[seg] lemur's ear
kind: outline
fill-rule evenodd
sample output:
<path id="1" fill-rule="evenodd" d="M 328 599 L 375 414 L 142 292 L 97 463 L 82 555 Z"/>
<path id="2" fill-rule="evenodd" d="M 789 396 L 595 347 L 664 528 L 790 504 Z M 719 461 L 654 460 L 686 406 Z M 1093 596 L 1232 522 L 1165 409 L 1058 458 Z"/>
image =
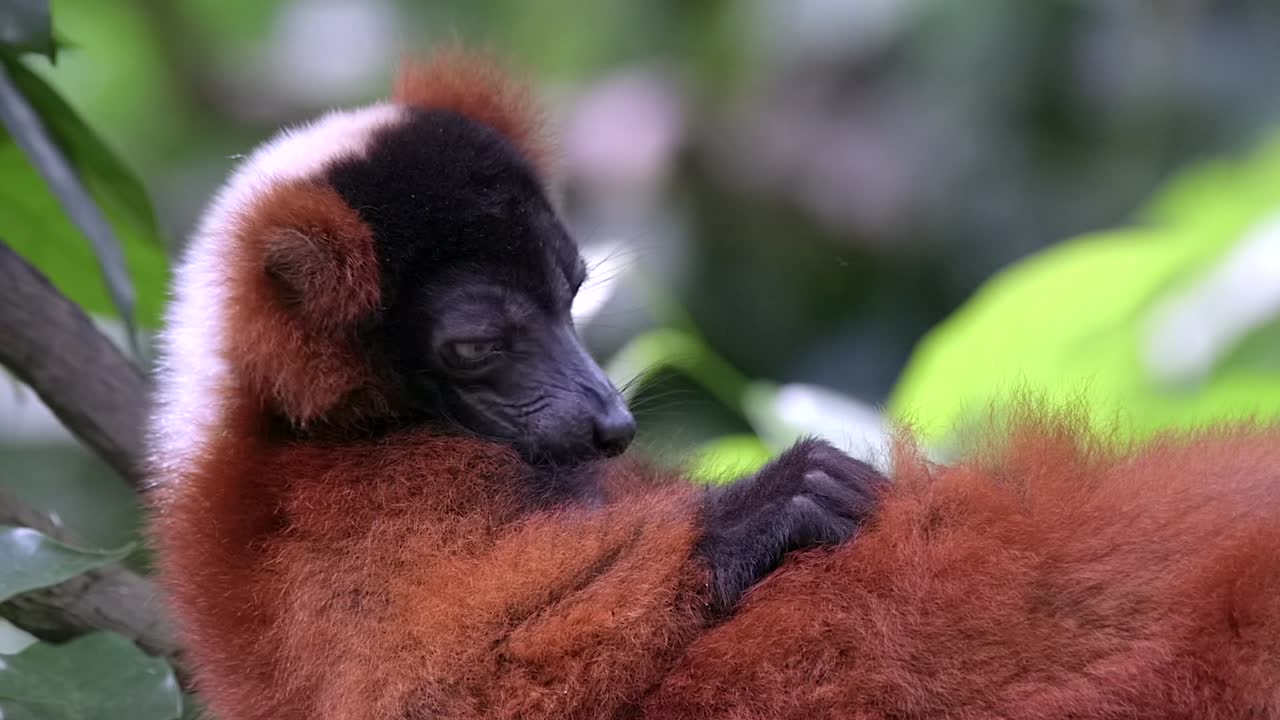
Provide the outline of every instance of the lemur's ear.
<path id="1" fill-rule="evenodd" d="M 350 238 L 335 237 L 313 229 L 305 230 L 287 226 L 276 231 L 264 239 L 263 256 L 263 270 L 275 290 L 279 302 L 315 330 L 340 329 L 357 320 L 371 308 L 377 297 L 369 291 L 377 289 L 368 281 L 377 275 L 376 267 L 368 267 L 368 253 L 350 246 Z"/>
<path id="2" fill-rule="evenodd" d="M 379 275 L 371 231 L 331 188 L 320 184 L 300 187 L 283 188 L 273 193 L 275 202 L 261 207 L 253 229 L 262 245 L 262 268 L 278 303 L 314 331 L 342 331 L 375 309 L 379 300 Z"/>
<path id="3" fill-rule="evenodd" d="M 340 261 L 326 245 L 324 238 L 313 238 L 297 228 L 284 228 L 264 240 L 264 268 L 267 275 L 277 286 L 282 301 L 291 308 L 301 312 L 308 307 L 307 299 L 320 294 L 326 280 L 328 267 Z"/>
<path id="4" fill-rule="evenodd" d="M 279 185 L 262 196 L 240 219 L 240 254 L 233 259 L 242 266 L 228 273 L 232 279 L 227 352 L 252 388 L 297 426 L 322 419 L 331 420 L 334 407 L 351 406 L 357 414 L 363 406 L 352 401 L 353 393 L 360 393 L 365 406 L 379 401 L 376 378 L 359 347 L 362 323 L 376 315 L 381 304 L 380 275 L 372 231 L 330 186 L 313 181 Z"/>

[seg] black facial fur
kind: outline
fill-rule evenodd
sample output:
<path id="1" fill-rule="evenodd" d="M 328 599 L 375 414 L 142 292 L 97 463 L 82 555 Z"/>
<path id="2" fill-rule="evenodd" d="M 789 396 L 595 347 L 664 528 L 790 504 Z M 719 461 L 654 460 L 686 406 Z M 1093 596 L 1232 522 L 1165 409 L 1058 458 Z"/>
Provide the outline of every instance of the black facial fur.
<path id="1" fill-rule="evenodd" d="M 712 570 L 712 609 L 720 615 L 729 613 L 744 592 L 778 567 L 787 552 L 842 543 L 853 537 L 864 520 L 873 512 L 879 493 L 888 481 L 869 465 L 844 454 L 825 442 L 809 440 L 798 443 L 755 475 L 708 490 L 704 533 L 697 550 Z"/>
<path id="2" fill-rule="evenodd" d="M 568 465 L 623 451 L 634 435 L 634 422 L 620 396 L 582 346 L 571 323 L 570 306 L 586 272 L 576 246 L 556 216 L 532 167 L 517 149 L 494 130 L 454 112 L 409 110 L 409 121 L 378 133 L 366 156 L 338 163 L 328 173 L 328 181 L 373 230 L 382 273 L 383 317 L 371 340 L 382 349 L 390 372 L 403 389 L 404 410 L 515 446 L 534 463 Z"/>

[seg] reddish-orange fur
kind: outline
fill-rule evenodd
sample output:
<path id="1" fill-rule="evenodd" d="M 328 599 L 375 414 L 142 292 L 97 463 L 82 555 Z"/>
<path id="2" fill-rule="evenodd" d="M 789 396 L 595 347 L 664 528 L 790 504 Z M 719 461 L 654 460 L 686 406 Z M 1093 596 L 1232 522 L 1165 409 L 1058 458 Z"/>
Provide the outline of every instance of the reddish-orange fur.
<path id="1" fill-rule="evenodd" d="M 383 442 L 334 447 L 272 448 L 249 435 L 228 439 L 226 462 L 171 498 L 158 530 L 174 600 L 188 631 L 204 692 L 224 718 L 622 717 L 651 684 L 667 676 L 641 716 L 659 718 L 1135 718 L 1280 718 L 1280 443 L 1274 433 L 1225 430 L 1116 455 L 1085 447 L 1065 429 L 1023 430 L 1000 456 L 938 468 L 905 454 L 876 519 L 854 544 L 833 553 L 811 553 L 793 561 L 755 590 L 735 617 L 694 641 L 676 670 L 669 663 L 701 629 L 700 575 L 686 563 L 694 532 L 683 491 L 649 483 L 608 510 L 526 514 L 510 496 L 511 480 L 523 471 L 506 451 L 479 443 L 408 432 Z"/>
<path id="2" fill-rule="evenodd" d="M 232 374 L 221 394 L 223 421 L 198 462 L 159 490 L 154 528 L 163 580 L 187 643 L 199 690 L 219 720 L 327 720 L 441 718 L 857 718 L 865 719 L 1277 718 L 1280 710 L 1280 434 L 1267 430 L 1221 431 L 1109 453 L 1059 422 L 1023 422 L 1010 438 L 952 467 L 930 467 L 903 445 L 894 480 L 870 526 L 848 547 L 796 557 L 752 593 L 736 615 L 714 629 L 705 628 L 705 570 L 692 555 L 700 521 L 695 490 L 617 462 L 606 470 L 611 496 L 604 505 L 536 509 L 518 491 L 528 469 L 505 447 L 408 428 L 378 440 L 350 440 L 352 423 L 384 412 L 384 392 L 355 339 L 357 326 L 379 303 L 369 230 L 325 187 L 302 183 L 279 187 L 239 221 L 225 321 Z M 397 94 L 403 99 L 475 114 L 523 145 L 531 140 L 504 84 L 462 65 L 446 79 L 410 72 Z"/>
<path id="3" fill-rule="evenodd" d="M 631 496 L 605 508 L 530 512 L 515 491 L 524 470 L 508 450 L 480 442 L 407 431 L 380 441 L 342 445 L 274 443 L 247 417 L 210 452 L 208 464 L 163 497 L 155 529 L 170 597 L 188 641 L 200 691 L 219 719 L 240 720 L 474 717 L 601 717 L 636 703 L 675 661 L 676 654 L 702 624 L 704 572 L 689 558 L 696 528 L 692 488 L 651 486 L 641 478 Z"/>
<path id="4" fill-rule="evenodd" d="M 604 481 L 612 496 L 603 505 L 544 508 L 522 490 L 528 470 L 508 448 L 408 427 L 378 439 L 359 440 L 362 421 L 388 421 L 385 388 L 358 332 L 380 305 L 377 262 L 369 230 L 329 187 L 318 181 L 281 183 L 236 218 L 228 242 L 226 306 L 212 309 L 222 323 L 220 347 L 231 373 L 217 395 L 220 422 L 201 447 L 200 457 L 160 484 L 153 526 L 162 578 L 188 647 L 197 685 L 215 715 L 223 720 L 291 720 L 444 717 L 598 717 L 636 706 L 706 620 L 707 572 L 693 554 L 700 510 L 698 490 L 631 466 L 613 465 Z M 487 67 L 449 54 L 422 71 L 410 68 L 397 93 L 401 100 L 466 113 L 526 145 L 534 140 L 518 94 Z"/>
<path id="5" fill-rule="evenodd" d="M 427 62 L 405 61 L 395 83 L 392 100 L 402 104 L 428 109 L 445 109 L 452 110 L 491 127 L 509 140 L 546 175 L 550 173 L 553 162 L 549 138 L 544 134 L 541 115 L 525 86 L 512 80 L 494 60 L 456 48 L 446 48 L 437 51 Z"/>
<path id="6" fill-rule="evenodd" d="M 358 344 L 357 332 L 360 322 L 372 314 L 380 303 L 379 270 L 371 231 L 331 187 L 318 182 L 295 182 L 273 186 L 240 218 L 227 273 L 230 305 L 227 309 L 228 345 L 226 352 L 242 381 L 250 385 L 244 390 L 302 426 L 321 418 L 331 422 L 376 415 L 385 407 L 383 391 L 368 364 L 369 360 Z"/>
<path id="7" fill-rule="evenodd" d="M 908 452 L 899 454 L 894 488 L 886 494 L 875 519 L 853 544 L 831 555 L 813 554 L 787 565 L 751 593 L 735 618 L 700 638 L 647 707 L 651 717 L 762 719 L 786 718 L 1084 720 L 1216 720 L 1280 717 L 1280 433 L 1254 429 L 1220 430 L 1183 438 L 1165 438 L 1129 452 L 1107 452 L 1064 423 L 1026 420 L 1008 441 L 951 467 L 930 466 Z"/>

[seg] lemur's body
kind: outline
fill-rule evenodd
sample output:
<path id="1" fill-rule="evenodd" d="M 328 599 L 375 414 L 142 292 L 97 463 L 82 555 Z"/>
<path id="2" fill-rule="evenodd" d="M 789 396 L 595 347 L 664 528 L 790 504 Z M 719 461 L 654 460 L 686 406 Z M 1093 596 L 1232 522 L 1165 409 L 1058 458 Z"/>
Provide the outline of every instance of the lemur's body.
<path id="1" fill-rule="evenodd" d="M 328 116 L 255 152 L 219 196 L 177 271 L 153 428 L 159 562 L 203 694 L 218 720 L 397 720 L 415 718 L 1020 718 L 1280 718 L 1280 440 L 1268 431 L 1223 432 L 1114 455 L 1090 449 L 1062 426 L 1032 424 L 991 456 L 945 468 L 930 467 L 902 451 L 890 490 L 868 467 L 817 444 L 803 444 L 755 477 L 710 493 L 611 457 L 630 440 L 630 417 L 572 332 L 566 313 L 583 268 L 540 188 L 545 158 L 518 94 L 482 65 L 457 57 L 404 77 L 396 102 Z M 740 593 L 775 567 L 784 552 L 849 538 L 875 500 L 876 518 L 854 544 L 790 560 L 728 617 Z"/>
<path id="2" fill-rule="evenodd" d="M 972 457 L 951 466 L 933 466 L 907 452 L 896 461 L 892 489 L 882 495 L 873 518 L 852 543 L 832 553 L 791 560 L 748 595 L 730 620 L 698 637 L 646 708 L 646 718 L 929 720 L 1274 720 L 1280 717 L 1280 432 L 1273 428 L 1222 428 L 1130 447 L 1077 430 L 1070 421 L 1023 418 L 1010 433 L 998 432 Z"/>
<path id="3" fill-rule="evenodd" d="M 621 460 L 606 462 L 631 440 L 632 418 L 574 333 L 567 311 L 585 269 L 543 193 L 540 146 L 519 92 L 483 63 L 458 54 L 403 74 L 395 103 L 328 115 L 255 151 L 219 195 L 176 273 L 153 426 L 157 512 L 154 527 L 165 584 L 188 644 L 199 688 L 220 720 L 482 717 L 609 717 L 636 706 L 694 634 L 724 614 L 748 585 L 773 568 L 788 550 L 845 540 L 869 505 L 880 477 L 867 466 L 809 442 L 732 493 L 711 493 Z"/>

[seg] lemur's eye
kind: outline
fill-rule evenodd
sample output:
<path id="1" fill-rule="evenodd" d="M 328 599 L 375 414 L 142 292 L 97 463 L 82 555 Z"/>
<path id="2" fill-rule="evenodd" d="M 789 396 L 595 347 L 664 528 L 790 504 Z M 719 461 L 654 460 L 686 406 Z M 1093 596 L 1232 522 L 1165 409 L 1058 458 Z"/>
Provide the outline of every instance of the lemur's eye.
<path id="1" fill-rule="evenodd" d="M 496 358 L 503 351 L 502 343 L 498 340 L 471 340 L 447 343 L 443 348 L 443 356 L 448 364 L 457 369 L 476 369 Z"/>

